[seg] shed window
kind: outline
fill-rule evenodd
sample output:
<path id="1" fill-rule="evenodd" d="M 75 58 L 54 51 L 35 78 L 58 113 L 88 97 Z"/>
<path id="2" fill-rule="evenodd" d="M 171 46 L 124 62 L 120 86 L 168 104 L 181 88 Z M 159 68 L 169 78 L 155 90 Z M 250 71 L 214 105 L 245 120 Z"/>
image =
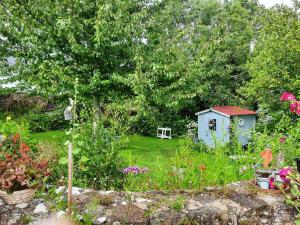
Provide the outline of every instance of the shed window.
<path id="1" fill-rule="evenodd" d="M 210 119 L 209 122 L 208 126 L 209 124 L 209 130 L 216 131 L 216 119 Z"/>

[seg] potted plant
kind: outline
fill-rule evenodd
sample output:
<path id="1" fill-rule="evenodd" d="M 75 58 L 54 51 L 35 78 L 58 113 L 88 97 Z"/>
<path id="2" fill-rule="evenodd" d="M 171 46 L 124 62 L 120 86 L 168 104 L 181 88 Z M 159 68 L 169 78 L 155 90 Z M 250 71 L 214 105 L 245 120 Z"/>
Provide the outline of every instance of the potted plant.
<path id="1" fill-rule="evenodd" d="M 30 147 L 26 143 L 22 141 L 19 134 L 16 134 L 1 141 L 0 146 L 0 197 L 2 197 L 7 204 L 18 204 L 29 201 L 33 198 L 36 188 L 41 185 L 45 177 L 47 177 L 50 173 L 48 169 L 48 162 L 44 160 L 40 162 L 36 162 L 34 159 L 34 155 Z"/>

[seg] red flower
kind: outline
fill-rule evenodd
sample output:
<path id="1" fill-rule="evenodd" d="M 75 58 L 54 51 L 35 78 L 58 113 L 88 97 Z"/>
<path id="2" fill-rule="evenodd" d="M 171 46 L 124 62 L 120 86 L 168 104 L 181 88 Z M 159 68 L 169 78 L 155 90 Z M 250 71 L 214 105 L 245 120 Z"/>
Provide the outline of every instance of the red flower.
<path id="1" fill-rule="evenodd" d="M 203 164 L 199 166 L 199 170 L 202 172 L 206 170 L 206 166 Z"/>
<path id="2" fill-rule="evenodd" d="M 20 135 L 18 133 L 14 135 L 11 137 L 11 141 L 12 140 L 14 144 L 20 139 Z"/>
<path id="3" fill-rule="evenodd" d="M 280 98 L 281 101 L 295 101 L 296 99 L 296 97 L 291 93 L 287 92 L 283 92 Z"/>

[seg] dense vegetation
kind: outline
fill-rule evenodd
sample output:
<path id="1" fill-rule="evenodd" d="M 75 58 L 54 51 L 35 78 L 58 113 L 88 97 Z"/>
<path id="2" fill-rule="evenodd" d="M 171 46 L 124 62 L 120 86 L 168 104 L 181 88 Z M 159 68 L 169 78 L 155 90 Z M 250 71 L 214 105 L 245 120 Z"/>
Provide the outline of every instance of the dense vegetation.
<path id="1" fill-rule="evenodd" d="M 278 6 L 268 9 L 261 5 L 255 0 L 104 0 L 59 1 L 39 0 L 34 1 L 18 0 L 1 0 L 0 5 L 0 84 L 8 85 L 0 89 L 0 147 L 2 154 L 0 158 L 0 182 L 10 191 L 29 187 L 38 180 L 56 185 L 66 185 L 68 164 L 67 146 L 73 151 L 74 163 L 74 185 L 102 189 L 144 190 L 155 189 L 200 189 L 208 185 L 223 185 L 229 182 L 252 178 L 254 170 L 253 166 L 261 159 L 260 154 L 262 150 L 273 153 L 274 159 L 269 166 L 279 169 L 285 166 L 295 166 L 294 158 L 299 157 L 300 119 L 300 42 L 299 1 L 295 0 L 293 8 Z M 258 123 L 247 148 L 243 148 L 233 136 L 227 145 L 216 144 L 215 149 L 210 149 L 200 142 L 195 144 L 190 137 L 181 137 L 187 133 L 187 124 L 195 119 L 196 112 L 214 105 L 239 105 L 258 111 Z M 142 136 L 156 133 L 157 126 L 169 126 L 179 139 L 164 141 Z M 48 170 L 32 172 L 32 166 L 40 164 L 28 160 L 28 153 Z M 299 196 L 298 177 L 292 179 L 293 195 Z M 70 121 L 64 121 L 63 112 L 68 105 Z M 34 132 L 62 129 L 66 130 L 65 135 L 60 131 L 34 134 Z M 9 88 L 10 82 L 16 82 L 14 88 Z M 24 176 L 18 178 L 20 167 Z M 290 199 L 290 204 L 300 208 Z M 283 91 L 286 95 L 279 99 Z"/>
<path id="2" fill-rule="evenodd" d="M 56 97 L 63 101 L 73 96 L 75 77 L 79 82 L 79 100 L 86 106 L 94 107 L 95 118 L 106 117 L 106 125 L 122 126 L 125 131 L 152 135 L 158 125 L 172 126 L 174 131 L 179 134 L 185 133 L 183 128 L 188 119 L 194 119 L 195 112 L 213 105 L 242 105 L 259 110 L 261 122 L 272 130 L 283 114 L 283 109 L 277 100 L 283 90 L 287 90 L 299 95 L 299 51 L 299 5 L 296 0 L 293 8 L 282 6 L 266 9 L 255 1 L 239 0 L 221 2 L 201 0 L 179 1 L 122 0 L 104 1 L 74 1 L 70 7 L 69 1 L 55 2 L 44 0 L 38 2 L 5 0 L 0 3 L 0 69 L 3 83 L 18 81 L 17 90 L 28 92 L 50 98 Z M 15 65 L 8 64 L 8 57 L 15 57 Z"/>

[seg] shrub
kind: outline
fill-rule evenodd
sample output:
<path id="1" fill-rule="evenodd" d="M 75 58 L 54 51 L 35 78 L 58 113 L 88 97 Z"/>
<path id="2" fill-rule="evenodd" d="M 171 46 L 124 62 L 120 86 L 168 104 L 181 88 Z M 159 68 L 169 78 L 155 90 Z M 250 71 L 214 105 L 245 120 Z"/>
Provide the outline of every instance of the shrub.
<path id="1" fill-rule="evenodd" d="M 25 114 L 25 119 L 28 121 L 30 130 L 33 132 L 41 132 L 49 130 L 54 130 L 61 129 L 67 127 L 67 123 L 64 119 L 62 110 L 58 109 L 53 111 L 43 113 L 31 112 L 26 115 Z"/>
<path id="2" fill-rule="evenodd" d="M 0 135 L 2 135 L 4 137 L 8 137 L 17 133 L 18 133 L 21 135 L 22 139 L 26 139 L 28 136 L 29 131 L 28 130 L 28 124 L 24 122 L 18 123 L 11 118 L 13 117 L 8 116 L 7 118 L 6 116 L 6 121 L 0 123 Z"/>
<path id="3" fill-rule="evenodd" d="M 0 189 L 10 192 L 21 190 L 38 185 L 40 185 L 44 177 L 49 176 L 50 172 L 47 168 L 48 164 L 47 160 L 36 161 L 33 156 L 32 152 L 29 146 L 21 140 L 19 134 L 16 134 L 7 138 L 0 143 L 0 150 L 1 148 L 0 157 Z"/>
<path id="4" fill-rule="evenodd" d="M 189 119 L 181 116 L 175 111 L 166 108 L 160 109 L 148 106 L 150 107 L 141 108 L 136 115 L 131 118 L 130 123 L 130 130 L 132 133 L 136 133 L 144 135 L 148 135 L 155 136 L 158 126 L 163 127 L 168 127 L 172 128 L 172 135 L 177 136 L 185 134 L 187 131 L 186 125 L 189 123 Z"/>
<path id="5" fill-rule="evenodd" d="M 119 189 L 123 187 L 124 177 L 122 170 L 124 166 L 123 162 L 118 155 L 119 151 L 122 147 L 127 139 L 124 139 L 123 136 L 116 136 L 100 124 L 96 128 L 95 130 L 92 122 L 85 122 L 76 127 L 70 135 L 73 134 L 74 144 L 73 150 L 74 160 L 74 178 L 74 185 L 93 187 L 99 189 Z M 67 160 L 66 155 L 60 159 L 60 164 L 66 164 Z M 66 166 L 65 168 L 65 174 L 66 172 Z"/>

